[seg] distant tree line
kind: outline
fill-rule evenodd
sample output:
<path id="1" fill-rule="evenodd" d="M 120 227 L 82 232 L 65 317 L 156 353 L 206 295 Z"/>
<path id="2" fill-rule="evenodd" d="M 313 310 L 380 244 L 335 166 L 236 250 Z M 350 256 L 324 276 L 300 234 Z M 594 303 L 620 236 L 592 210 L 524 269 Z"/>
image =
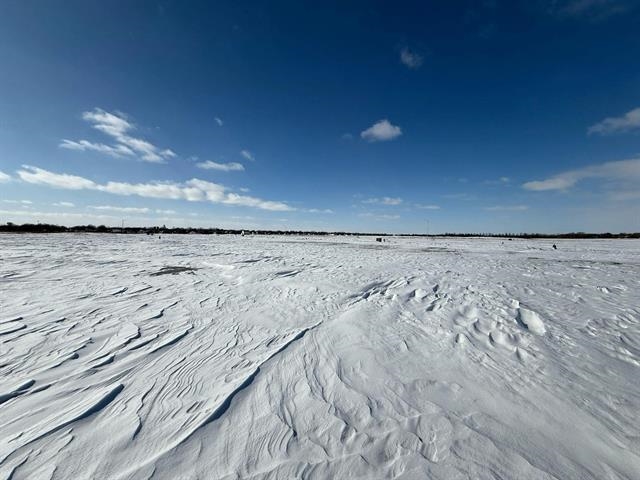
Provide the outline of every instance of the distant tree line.
<path id="1" fill-rule="evenodd" d="M 623 239 L 627 238 L 632 239 L 636 239 L 640 238 L 640 232 L 630 233 L 609 233 L 568 232 L 570 233 L 549 234 L 537 233 L 450 233 L 446 233 L 439 236 L 454 237 L 479 237 L 502 238 L 541 239 Z"/>
<path id="2" fill-rule="evenodd" d="M 632 233 L 596 233 L 576 232 L 557 234 L 525 233 L 448 233 L 435 235 L 415 234 L 396 234 L 392 235 L 381 233 L 364 233 L 332 231 L 268 230 L 250 230 L 215 228 L 192 228 L 159 226 L 147 227 L 108 227 L 104 225 L 82 225 L 69 227 L 43 223 L 18 225 L 8 221 L 5 225 L 0 225 L 0 233 L 74 233 L 78 232 L 87 233 L 138 234 L 152 235 L 157 234 L 216 234 L 221 235 L 225 234 L 270 235 L 331 235 L 354 236 L 395 236 L 418 237 L 474 237 L 536 239 L 640 239 L 640 232 Z"/>

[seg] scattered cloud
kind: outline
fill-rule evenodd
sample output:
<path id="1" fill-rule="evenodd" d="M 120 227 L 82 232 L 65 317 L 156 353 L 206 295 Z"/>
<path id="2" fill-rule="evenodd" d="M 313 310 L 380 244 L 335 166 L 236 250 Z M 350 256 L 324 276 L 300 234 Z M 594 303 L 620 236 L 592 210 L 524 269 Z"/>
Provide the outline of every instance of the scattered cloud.
<path id="1" fill-rule="evenodd" d="M 70 208 L 75 207 L 75 204 L 71 202 L 66 201 L 62 201 L 60 202 L 56 202 L 51 205 L 58 207 L 63 207 Z"/>
<path id="2" fill-rule="evenodd" d="M 241 150 L 240 152 L 241 156 L 250 161 L 255 161 L 255 157 L 254 156 L 250 151 L 246 150 Z"/>
<path id="3" fill-rule="evenodd" d="M 33 203 L 32 201 L 26 200 L 14 200 L 8 199 L 6 200 L 2 200 L 3 203 L 12 204 L 19 204 L 25 206 L 32 205 Z"/>
<path id="4" fill-rule="evenodd" d="M 247 193 L 251 190 L 250 189 L 245 187 L 242 187 L 238 189 L 240 192 Z"/>
<path id="5" fill-rule="evenodd" d="M 396 206 L 402 204 L 403 201 L 402 198 L 396 197 L 397 198 L 391 197 L 384 197 L 380 198 L 370 198 L 362 201 L 362 203 L 369 204 L 376 204 L 390 206 Z"/>
<path id="6" fill-rule="evenodd" d="M 402 64 L 411 69 L 418 69 L 423 63 L 423 57 L 419 54 L 410 50 L 406 47 L 401 49 L 400 56 L 400 60 Z"/>
<path id="7" fill-rule="evenodd" d="M 243 165 L 239 163 L 235 162 L 227 163 L 218 163 L 211 161 L 207 161 L 203 162 L 200 162 L 196 164 L 197 167 L 202 169 L 215 170 L 227 172 L 234 171 L 243 171 L 245 170 Z"/>
<path id="8" fill-rule="evenodd" d="M 490 211 L 523 211 L 528 210 L 529 207 L 526 205 L 497 205 L 495 206 L 485 207 L 485 210 Z"/>
<path id="9" fill-rule="evenodd" d="M 606 118 L 600 122 L 589 127 L 588 130 L 588 134 L 607 135 L 628 132 L 633 130 L 640 129 L 640 108 L 636 108 L 631 110 L 620 117 L 612 117 Z"/>
<path id="10" fill-rule="evenodd" d="M 10 181 L 11 180 L 11 176 L 1 171 L 0 172 L 0 183 L 5 183 Z"/>
<path id="11" fill-rule="evenodd" d="M 632 159 L 627 160 L 608 162 L 597 165 L 593 165 L 578 169 L 567 171 L 548 178 L 547 179 L 527 182 L 523 184 L 523 188 L 534 191 L 566 190 L 572 187 L 577 183 L 583 180 L 593 178 L 606 180 L 631 181 L 640 181 L 640 159 Z"/>
<path id="12" fill-rule="evenodd" d="M 165 210 L 161 209 L 157 209 L 156 208 L 155 213 L 160 214 L 169 215 L 173 215 L 177 213 L 175 210 L 167 209 Z"/>
<path id="13" fill-rule="evenodd" d="M 401 127 L 392 125 L 387 119 L 382 119 L 367 129 L 361 132 L 361 138 L 369 142 L 388 141 L 392 140 L 402 135 Z"/>
<path id="14" fill-rule="evenodd" d="M 427 204 L 428 205 L 422 204 L 414 204 L 414 208 L 415 207 L 419 209 L 432 210 L 439 210 L 441 207 L 437 205 Z"/>
<path id="15" fill-rule="evenodd" d="M 172 150 L 159 148 L 144 139 L 132 136 L 131 132 L 136 131 L 136 126 L 127 119 L 126 115 L 119 113 L 110 113 L 98 108 L 91 111 L 84 112 L 82 118 L 91 124 L 93 128 L 110 137 L 115 141 L 115 145 L 109 145 L 82 140 L 76 141 L 65 139 L 58 145 L 62 148 L 79 151 L 95 151 L 116 157 L 131 156 L 138 156 L 141 160 L 153 163 L 165 163 L 168 159 L 177 156 Z"/>
<path id="16" fill-rule="evenodd" d="M 17 171 L 18 177 L 23 181 L 33 184 L 45 185 L 57 188 L 73 190 L 89 190 L 105 192 L 116 195 L 129 196 L 133 195 L 148 198 L 156 198 L 193 201 L 205 201 L 229 205 L 244 206 L 273 211 L 291 211 L 296 209 L 282 202 L 265 200 L 258 198 L 228 192 L 226 186 L 194 178 L 183 183 L 170 182 L 132 183 L 110 181 L 101 185 L 89 179 L 75 175 L 55 173 L 33 166 L 23 165 L 22 169 Z"/>
<path id="17" fill-rule="evenodd" d="M 214 117 L 215 122 L 219 125 L 217 126 L 223 126 L 224 124 L 224 123 L 222 119 L 218 117 Z"/>
<path id="18" fill-rule="evenodd" d="M 149 208 L 143 207 L 142 208 L 136 207 L 122 207 L 106 205 L 101 206 L 89 206 L 88 208 L 96 210 L 117 212 L 122 213 L 145 214 L 151 211 Z"/>

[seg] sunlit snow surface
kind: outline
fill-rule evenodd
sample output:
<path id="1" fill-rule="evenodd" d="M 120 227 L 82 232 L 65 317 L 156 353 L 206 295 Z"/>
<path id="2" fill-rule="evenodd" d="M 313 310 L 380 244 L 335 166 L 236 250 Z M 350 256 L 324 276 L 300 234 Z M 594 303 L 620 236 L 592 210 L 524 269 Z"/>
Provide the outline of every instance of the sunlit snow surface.
<path id="1" fill-rule="evenodd" d="M 329 478 L 544 479 L 640 479 L 640 243 L 636 241 L 556 241 L 557 251 L 550 241 L 463 239 L 390 239 L 385 244 L 366 237 L 237 237 L 231 236 L 1 235 L 0 244 L 0 478 L 25 479 Z"/>

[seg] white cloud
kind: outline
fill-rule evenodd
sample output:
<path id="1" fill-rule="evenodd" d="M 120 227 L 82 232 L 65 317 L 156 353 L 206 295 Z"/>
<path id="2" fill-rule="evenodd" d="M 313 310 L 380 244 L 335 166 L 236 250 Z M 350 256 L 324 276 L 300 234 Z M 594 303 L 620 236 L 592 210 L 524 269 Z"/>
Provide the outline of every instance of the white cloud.
<path id="1" fill-rule="evenodd" d="M 402 198 L 396 197 L 384 197 L 380 198 L 372 198 L 364 200 L 362 203 L 369 204 L 377 204 L 389 206 L 395 206 L 399 205 L 403 202 Z"/>
<path id="2" fill-rule="evenodd" d="M 407 47 L 403 47 L 400 53 L 400 59 L 401 63 L 411 69 L 418 69 L 423 63 L 423 57 L 417 53 L 410 51 Z"/>
<path id="3" fill-rule="evenodd" d="M 226 163 L 218 163 L 211 161 L 206 161 L 204 162 L 200 162 L 196 164 L 197 167 L 203 169 L 208 169 L 228 172 L 231 171 L 244 171 L 244 166 L 241 164 L 236 162 Z"/>
<path id="4" fill-rule="evenodd" d="M 215 122 L 219 125 L 217 126 L 223 126 L 224 124 L 223 120 L 218 117 L 214 117 Z"/>
<path id="5" fill-rule="evenodd" d="M 145 207 L 141 208 L 137 207 L 121 207 L 106 205 L 102 206 L 89 206 L 88 208 L 96 210 L 106 211 L 110 211 L 122 213 L 129 213 L 140 214 L 149 213 L 150 209 Z"/>
<path id="6" fill-rule="evenodd" d="M 177 213 L 175 210 L 168 209 L 166 210 L 161 209 L 157 209 L 156 208 L 155 213 L 160 214 L 169 215 L 173 215 Z"/>
<path id="7" fill-rule="evenodd" d="M 334 211 L 330 209 L 321 209 L 311 208 L 313 209 L 308 209 L 304 210 L 305 212 L 312 213 L 332 214 L 334 213 Z"/>
<path id="8" fill-rule="evenodd" d="M 490 211 L 523 211 L 528 210 L 529 207 L 525 205 L 497 205 L 495 206 L 485 207 L 485 210 Z"/>
<path id="9" fill-rule="evenodd" d="M 631 181 L 640 181 L 640 159 L 631 159 L 628 160 L 608 162 L 598 165 L 593 165 L 578 169 L 567 171 L 556 175 L 544 180 L 526 182 L 523 187 L 528 190 L 536 191 L 559 190 L 565 190 L 573 186 L 580 181 L 591 178 L 608 180 Z"/>
<path id="10" fill-rule="evenodd" d="M 10 181 L 11 180 L 11 176 L 1 171 L 0 172 L 0 183 L 5 183 Z"/>
<path id="11" fill-rule="evenodd" d="M 17 172 L 20 179 L 29 183 L 47 185 L 59 188 L 72 190 L 93 189 L 97 189 L 97 185 L 92 181 L 82 177 L 66 174 L 59 174 L 35 167 L 23 165 L 23 169 Z"/>
<path id="12" fill-rule="evenodd" d="M 362 138 L 370 142 L 389 141 L 394 139 L 402 135 L 401 127 L 392 125 L 387 119 L 382 119 L 367 129 L 361 132 L 361 138 Z"/>
<path id="13" fill-rule="evenodd" d="M 169 149 L 161 149 L 146 140 L 132 136 L 130 133 L 136 129 L 135 125 L 128 121 L 125 114 L 119 113 L 115 114 L 107 112 L 99 108 L 96 108 L 92 111 L 83 112 L 82 118 L 92 124 L 93 128 L 114 139 L 116 143 L 115 145 L 107 145 L 100 143 L 94 143 L 87 140 L 76 141 L 63 139 L 59 147 L 79 151 L 95 151 L 118 157 L 125 156 L 138 156 L 145 161 L 155 163 L 166 163 L 167 159 L 175 157 L 175 153 Z"/>
<path id="14" fill-rule="evenodd" d="M 124 145 L 118 145 L 112 146 L 99 143 L 93 143 L 86 140 L 73 141 L 64 138 L 58 147 L 78 151 L 94 151 L 106 154 L 114 157 L 133 156 L 136 154 L 130 148 Z"/>
<path id="15" fill-rule="evenodd" d="M 79 176 L 55 173 L 33 166 L 23 165 L 23 169 L 17 172 L 20 179 L 28 183 L 36 184 L 71 190 L 91 190 L 126 196 L 134 195 L 147 198 L 156 198 L 193 201 L 207 201 L 220 204 L 246 206 L 273 211 L 291 211 L 296 209 L 282 202 L 264 200 L 259 198 L 227 192 L 225 186 L 194 178 L 183 183 L 167 182 L 140 183 L 136 184 L 110 181 L 105 184 L 98 184 L 88 179 Z"/>
<path id="16" fill-rule="evenodd" d="M 640 108 L 636 108 L 619 117 L 612 117 L 606 118 L 600 122 L 588 128 L 588 134 L 609 135 L 609 134 L 622 133 L 637 129 L 640 129 Z"/>
<path id="17" fill-rule="evenodd" d="M 240 153 L 245 159 L 252 161 L 256 160 L 255 159 L 254 155 L 249 151 L 247 150 L 241 150 Z"/>
<path id="18" fill-rule="evenodd" d="M 33 203 L 32 201 L 26 200 L 2 200 L 3 203 L 12 204 L 32 205 Z"/>
<path id="19" fill-rule="evenodd" d="M 56 202 L 51 205 L 59 207 L 65 207 L 70 208 L 75 207 L 75 204 L 71 202 L 63 201 L 59 202 Z"/>
<path id="20" fill-rule="evenodd" d="M 414 204 L 415 207 L 420 209 L 431 210 L 439 210 L 441 207 L 437 205 L 427 204 L 429 205 L 421 204 Z"/>

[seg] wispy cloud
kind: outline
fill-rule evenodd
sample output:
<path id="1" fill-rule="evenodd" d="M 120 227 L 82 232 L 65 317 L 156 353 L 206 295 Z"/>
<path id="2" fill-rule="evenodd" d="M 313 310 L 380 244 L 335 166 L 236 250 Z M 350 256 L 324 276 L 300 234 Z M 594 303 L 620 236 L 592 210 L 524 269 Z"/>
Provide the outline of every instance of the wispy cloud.
<path id="1" fill-rule="evenodd" d="M 144 139 L 132 136 L 131 132 L 136 131 L 136 126 L 127 119 L 126 115 L 119 113 L 110 113 L 98 108 L 91 111 L 84 112 L 82 118 L 91 124 L 93 128 L 110 137 L 115 141 L 115 145 L 109 145 L 82 140 L 75 141 L 63 139 L 59 146 L 62 148 L 79 151 L 94 151 L 117 157 L 130 156 L 138 156 L 141 160 L 153 163 L 166 163 L 167 159 L 175 157 L 175 153 L 169 149 L 161 149 Z"/>
<path id="2" fill-rule="evenodd" d="M 78 151 L 94 151 L 116 157 L 120 158 L 126 156 L 133 156 L 136 154 L 130 148 L 124 145 L 118 145 L 112 146 L 100 143 L 93 143 L 86 140 L 74 141 L 66 139 L 63 139 L 59 146 L 61 148 Z"/>
<path id="3" fill-rule="evenodd" d="M 382 119 L 367 129 L 361 132 L 361 138 L 369 142 L 390 141 L 402 135 L 402 131 L 400 127 L 392 124 L 386 119 Z"/>
<path id="4" fill-rule="evenodd" d="M 367 218 L 371 218 L 377 220 L 395 220 L 401 218 L 400 215 L 384 214 L 377 214 L 369 212 L 365 212 L 367 213 L 363 213 L 359 214 L 360 217 Z"/>
<path id="5" fill-rule="evenodd" d="M 609 135 L 611 134 L 628 132 L 633 130 L 640 129 L 640 108 L 636 108 L 631 110 L 620 117 L 612 117 L 606 118 L 600 122 L 593 125 L 588 128 L 588 134 Z"/>
<path id="6" fill-rule="evenodd" d="M 489 180 L 485 180 L 484 183 L 488 185 L 505 185 L 509 184 L 511 181 L 510 177 L 502 176 L 497 179 Z"/>
<path id="7" fill-rule="evenodd" d="M 602 20 L 612 16 L 626 12 L 633 7 L 633 2 L 626 0 L 548 0 L 548 11 L 553 15 L 560 17 L 584 18 L 595 21 Z"/>
<path id="8" fill-rule="evenodd" d="M 414 207 L 419 209 L 430 210 L 439 210 L 441 207 L 437 205 L 429 204 L 414 204 Z"/>
<path id="9" fill-rule="evenodd" d="M 240 152 L 241 156 L 250 161 L 254 161 L 255 159 L 254 155 L 249 151 L 247 150 L 241 150 Z"/>
<path id="10" fill-rule="evenodd" d="M 143 207 L 122 207 L 106 205 L 102 205 L 100 206 L 89 206 L 88 208 L 96 210 L 105 211 L 109 211 L 122 213 L 145 214 L 151 211 L 149 208 Z"/>
<path id="11" fill-rule="evenodd" d="M 59 207 L 63 207 L 70 208 L 75 207 L 75 204 L 71 202 L 65 201 L 59 201 L 61 202 L 56 202 L 51 205 L 54 206 Z"/>
<path id="12" fill-rule="evenodd" d="M 159 214 L 168 215 L 173 215 L 177 213 L 175 210 L 169 209 L 157 209 L 156 208 L 155 213 Z"/>
<path id="13" fill-rule="evenodd" d="M 207 201 L 213 203 L 251 207 L 271 211 L 291 211 L 296 209 L 282 202 L 265 200 L 259 198 L 231 193 L 222 185 L 194 178 L 183 183 L 169 182 L 135 183 L 119 182 L 110 181 L 101 185 L 89 179 L 75 175 L 54 173 L 34 166 L 23 165 L 22 169 L 17 172 L 19 178 L 25 182 L 70 190 L 88 190 L 99 191 L 117 195 L 129 196 L 133 195 L 148 198 L 156 198 L 193 201 Z"/>
<path id="14" fill-rule="evenodd" d="M 119 221 L 119 217 L 114 217 L 110 215 L 77 213 L 65 212 L 47 212 L 28 210 L 0 210 L 0 215 L 34 218 L 54 218 L 60 220 L 74 220 L 86 221 L 86 219 L 101 219 L 99 220 L 109 219 L 113 220 L 118 219 Z"/>
<path id="15" fill-rule="evenodd" d="M 10 181 L 11 180 L 11 176 L 1 171 L 0 172 L 0 183 L 5 183 Z"/>
<path id="16" fill-rule="evenodd" d="M 4 203 L 11 204 L 33 205 L 33 202 L 29 200 L 18 200 L 6 199 L 1 201 Z"/>
<path id="17" fill-rule="evenodd" d="M 495 205 L 497 206 L 493 206 L 485 207 L 485 210 L 490 211 L 523 211 L 528 210 L 529 207 L 526 205 Z"/>
<path id="18" fill-rule="evenodd" d="M 391 197 L 384 197 L 380 198 L 370 198 L 362 201 L 362 203 L 369 204 L 376 204 L 390 206 L 396 206 L 402 204 L 403 201 L 402 198 L 396 197 L 397 198 Z"/>
<path id="19" fill-rule="evenodd" d="M 400 59 L 401 63 L 411 69 L 418 69 L 423 63 L 423 57 L 419 54 L 410 50 L 406 47 L 403 47 L 400 52 Z"/>
<path id="20" fill-rule="evenodd" d="M 617 191 L 610 193 L 610 198 L 615 201 L 619 201 L 640 200 L 640 189 L 635 189 L 637 190 Z"/>
<path id="21" fill-rule="evenodd" d="M 312 209 L 308 209 L 304 210 L 305 212 L 310 213 L 332 214 L 334 213 L 334 211 L 330 209 L 324 209 L 310 208 Z"/>
<path id="22" fill-rule="evenodd" d="M 523 185 L 524 189 L 535 191 L 562 190 L 566 190 L 572 187 L 577 183 L 586 179 L 594 179 L 613 180 L 629 182 L 636 182 L 640 181 L 640 159 L 631 159 L 628 160 L 608 162 L 598 165 L 593 165 L 578 169 L 566 171 L 543 180 L 539 180 L 527 182 Z"/>
<path id="23" fill-rule="evenodd" d="M 224 123 L 222 119 L 218 117 L 214 117 L 215 122 L 219 125 L 217 126 L 223 126 L 224 124 Z"/>
<path id="24" fill-rule="evenodd" d="M 207 161 L 203 162 L 200 162 L 196 164 L 197 167 L 202 169 L 224 171 L 224 172 L 237 171 L 243 171 L 245 170 L 243 165 L 239 163 L 235 162 L 227 163 L 218 163 L 211 161 Z"/>
<path id="25" fill-rule="evenodd" d="M 454 200 L 473 200 L 477 197 L 471 194 L 467 193 L 462 192 L 464 193 L 455 193 L 441 195 L 443 196 L 443 198 Z"/>

